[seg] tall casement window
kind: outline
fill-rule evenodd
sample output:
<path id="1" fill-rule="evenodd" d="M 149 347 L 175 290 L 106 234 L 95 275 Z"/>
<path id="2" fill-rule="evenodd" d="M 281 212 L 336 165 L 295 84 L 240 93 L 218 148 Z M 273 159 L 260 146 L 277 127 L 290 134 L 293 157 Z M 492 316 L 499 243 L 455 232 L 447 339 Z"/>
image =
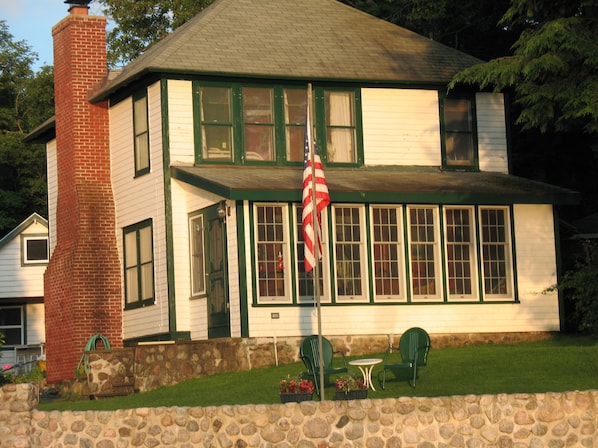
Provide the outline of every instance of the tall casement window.
<path id="1" fill-rule="evenodd" d="M 200 118 L 202 149 L 202 156 L 204 160 L 227 161 L 232 161 L 234 152 L 233 137 L 232 94 L 232 89 L 228 87 L 200 87 Z"/>
<path id="2" fill-rule="evenodd" d="M 510 222 L 507 208 L 480 208 L 480 215 L 481 251 L 483 276 L 483 284 L 484 294 L 486 299 L 499 299 L 512 296 L 512 278 L 511 255 Z"/>
<path id="3" fill-rule="evenodd" d="M 366 260 L 365 236 L 363 232 L 365 227 L 363 212 L 364 208 L 359 206 L 333 205 L 334 260 L 336 281 L 335 280 L 337 301 L 367 301 Z"/>
<path id="4" fill-rule="evenodd" d="M 49 262 L 48 243 L 48 236 L 23 235 L 21 240 L 22 248 L 22 265 L 32 265 L 45 264 Z"/>
<path id="5" fill-rule="evenodd" d="M 275 155 L 274 130 L 273 90 L 269 88 L 246 87 L 242 89 L 243 106 L 244 136 L 245 149 L 244 152 L 245 158 L 249 160 L 258 160 L 275 161 Z"/>
<path id="6" fill-rule="evenodd" d="M 286 144 L 286 160 L 292 162 L 302 162 L 304 154 L 305 128 L 307 109 L 307 95 L 306 90 L 292 89 L 284 89 L 285 130 Z"/>
<path id="7" fill-rule="evenodd" d="M 445 242 L 448 288 L 448 298 L 460 300 L 476 298 L 478 289 L 476 274 L 477 270 L 475 239 L 475 226 L 473 221 L 474 213 L 473 207 L 446 207 L 444 210 Z"/>
<path id="8" fill-rule="evenodd" d="M 411 274 L 411 291 L 413 300 L 435 300 L 441 298 L 440 263 L 438 212 L 438 207 L 418 206 L 408 206 L 409 235 L 409 250 Z"/>
<path id="9" fill-rule="evenodd" d="M 295 206 L 295 249 L 297 288 L 298 302 L 313 303 L 315 291 L 315 271 L 305 272 L 305 249 L 302 225 L 302 212 L 303 208 L 300 206 Z M 329 292 L 327 287 L 329 275 L 327 265 L 321 261 L 329 259 L 329 253 L 327 249 L 327 232 L 322 232 L 320 236 L 322 243 L 322 256 L 318 265 L 320 302 L 330 302 Z M 321 214 L 321 225 L 322 229 L 327 229 L 326 211 Z"/>
<path id="10" fill-rule="evenodd" d="M 290 302 L 292 298 L 290 284 L 290 273 L 292 269 L 290 265 L 289 244 L 288 207 L 282 205 L 254 204 L 257 276 L 257 286 L 258 302 Z"/>
<path id="11" fill-rule="evenodd" d="M 0 306 L 0 331 L 4 336 L 6 346 L 13 346 L 22 345 L 25 343 L 24 338 L 24 314 L 22 306 Z"/>
<path id="12" fill-rule="evenodd" d="M 154 267 L 152 225 L 152 220 L 149 219 L 123 229 L 124 239 L 125 295 L 126 309 L 135 308 L 154 303 Z"/>
<path id="13" fill-rule="evenodd" d="M 139 176 L 150 172 L 150 157 L 148 107 L 147 91 L 133 95 L 133 117 L 134 139 L 135 176 Z"/>
<path id="14" fill-rule="evenodd" d="M 355 93 L 351 91 L 324 91 L 324 98 L 325 115 L 326 127 L 326 149 L 327 159 L 329 163 L 344 163 L 353 164 L 357 162 L 356 139 Z"/>
<path id="15" fill-rule="evenodd" d="M 443 163 L 445 167 L 460 168 L 468 168 L 472 169 L 477 168 L 477 146 L 474 122 L 474 102 L 473 97 L 465 97 L 455 98 L 445 97 L 442 102 L 442 111 L 443 147 Z"/>
<path id="16" fill-rule="evenodd" d="M 191 249 L 190 247 L 191 283 L 191 296 L 196 297 L 201 296 L 206 294 L 206 285 L 205 254 L 204 239 L 205 235 L 204 220 L 204 214 L 189 217 L 190 241 Z"/>
<path id="17" fill-rule="evenodd" d="M 402 207 L 390 207 L 372 206 L 371 211 L 372 241 L 372 258 L 374 285 L 375 300 L 406 300 L 406 295 L 404 289 L 404 251 L 402 225 Z"/>

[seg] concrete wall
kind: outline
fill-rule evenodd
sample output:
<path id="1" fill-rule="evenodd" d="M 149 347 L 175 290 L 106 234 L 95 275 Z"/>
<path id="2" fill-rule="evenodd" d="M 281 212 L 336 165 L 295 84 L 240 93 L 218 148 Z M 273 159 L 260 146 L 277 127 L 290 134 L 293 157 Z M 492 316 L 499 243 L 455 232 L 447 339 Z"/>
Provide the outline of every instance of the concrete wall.
<path id="1" fill-rule="evenodd" d="M 35 410 L 37 390 L 31 384 L 5 385 L 0 392 L 0 447 L 37 447 L 70 446 L 111 448 L 143 446 L 196 447 L 354 447 L 381 448 L 502 447 L 507 448 L 582 447 L 589 448 L 598 446 L 598 390 L 559 393 L 468 396 L 425 398 L 396 398 L 238 406 L 146 408 L 112 411 L 46 412 Z"/>

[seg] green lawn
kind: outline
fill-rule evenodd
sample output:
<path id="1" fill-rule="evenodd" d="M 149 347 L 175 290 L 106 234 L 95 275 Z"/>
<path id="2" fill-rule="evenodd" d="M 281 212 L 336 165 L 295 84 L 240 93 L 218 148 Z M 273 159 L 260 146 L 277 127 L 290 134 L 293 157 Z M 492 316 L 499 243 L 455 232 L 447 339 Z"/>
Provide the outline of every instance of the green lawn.
<path id="1" fill-rule="evenodd" d="M 598 388 L 598 338 L 561 336 L 550 340 L 509 345 L 484 345 L 430 350 L 427 368 L 422 368 L 416 389 L 411 388 L 405 380 L 398 381 L 388 374 L 386 389 L 382 389 L 377 377 L 382 370 L 381 365 L 374 367 L 374 385 L 377 391 L 369 391 L 369 398 L 378 398 L 408 396 L 430 397 L 435 396 L 529 392 L 553 392 L 594 389 Z M 172 386 L 134 395 L 95 401 L 41 401 L 39 410 L 109 410 L 129 408 L 167 406 L 200 406 L 271 403 L 279 403 L 278 382 L 288 374 L 295 375 L 305 370 L 301 362 L 245 372 L 220 374 L 191 380 Z M 326 400 L 334 399 L 334 387 L 330 384 L 325 391 Z M 350 366 L 350 372 L 358 374 L 358 369 Z M 381 357 L 381 354 L 372 354 L 367 357 Z"/>

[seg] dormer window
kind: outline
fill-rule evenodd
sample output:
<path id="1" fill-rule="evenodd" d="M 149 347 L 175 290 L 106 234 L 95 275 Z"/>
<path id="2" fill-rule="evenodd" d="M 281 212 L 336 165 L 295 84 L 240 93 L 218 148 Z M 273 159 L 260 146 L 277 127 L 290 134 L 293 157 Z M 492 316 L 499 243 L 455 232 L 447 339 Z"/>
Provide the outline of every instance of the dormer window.
<path id="1" fill-rule="evenodd" d="M 445 97 L 442 102 L 442 120 L 443 152 L 443 166 L 446 168 L 461 169 L 476 169 L 478 164 L 474 116 L 474 102 L 473 97 L 461 96 L 463 97 Z"/>

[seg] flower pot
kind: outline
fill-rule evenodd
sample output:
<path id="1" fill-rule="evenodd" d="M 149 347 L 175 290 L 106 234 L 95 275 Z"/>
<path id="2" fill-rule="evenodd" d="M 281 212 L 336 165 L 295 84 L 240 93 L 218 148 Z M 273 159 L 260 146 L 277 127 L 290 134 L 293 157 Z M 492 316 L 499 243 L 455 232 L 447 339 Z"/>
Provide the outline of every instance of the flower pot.
<path id="1" fill-rule="evenodd" d="M 348 392 L 342 391 L 336 391 L 336 400 L 348 400 L 363 399 L 367 398 L 367 389 L 359 389 L 361 390 L 346 391 Z"/>
<path id="2" fill-rule="evenodd" d="M 282 393 L 281 392 L 280 397 L 282 403 L 295 402 L 311 401 L 313 393 Z"/>

